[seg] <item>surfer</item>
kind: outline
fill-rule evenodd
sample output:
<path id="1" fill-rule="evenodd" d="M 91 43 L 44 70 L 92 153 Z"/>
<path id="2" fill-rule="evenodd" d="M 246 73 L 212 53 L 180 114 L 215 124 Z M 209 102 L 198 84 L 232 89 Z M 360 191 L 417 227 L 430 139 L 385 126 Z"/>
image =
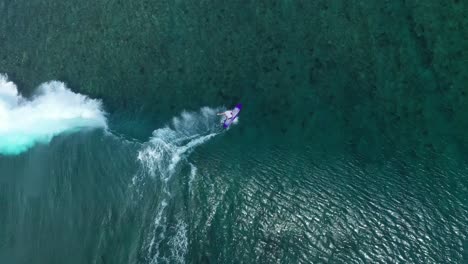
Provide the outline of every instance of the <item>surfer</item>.
<path id="1" fill-rule="evenodd" d="M 241 104 L 237 104 L 234 109 L 225 111 L 221 113 L 217 113 L 217 115 L 220 115 L 225 117 L 225 119 L 220 121 L 223 123 L 223 127 L 226 128 L 227 128 L 233 123 L 237 123 L 238 119 L 239 112 L 241 111 L 242 106 Z"/>
<path id="2" fill-rule="evenodd" d="M 232 110 L 227 110 L 227 111 L 216 114 L 218 115 L 222 115 L 226 117 L 226 121 L 227 120 L 231 118 L 235 115 L 234 114 Z"/>

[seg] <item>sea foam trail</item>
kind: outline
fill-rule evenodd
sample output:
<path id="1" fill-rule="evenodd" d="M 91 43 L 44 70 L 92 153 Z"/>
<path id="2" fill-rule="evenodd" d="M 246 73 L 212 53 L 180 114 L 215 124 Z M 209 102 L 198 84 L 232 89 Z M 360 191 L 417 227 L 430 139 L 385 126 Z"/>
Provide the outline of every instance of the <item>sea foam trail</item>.
<path id="1" fill-rule="evenodd" d="M 24 97 L 18 92 L 17 87 L 14 83 L 8 80 L 7 75 L 0 75 L 0 154 L 13 155 L 21 153 L 27 150 L 38 143 L 48 143 L 56 135 L 66 132 L 71 132 L 86 128 L 107 128 L 105 113 L 102 109 L 102 104 L 100 100 L 91 99 L 86 96 L 73 92 L 66 87 L 64 83 L 56 81 L 47 82 L 39 86 L 33 97 L 29 99 Z"/>
<path id="2" fill-rule="evenodd" d="M 171 180 L 175 176 L 189 178 L 189 187 L 196 176 L 197 170 L 195 166 L 186 159 L 193 150 L 224 131 L 221 126 L 220 119 L 216 114 L 221 108 L 216 109 L 204 107 L 197 112 L 183 112 L 179 117 L 175 117 L 170 124 L 163 128 L 155 130 L 149 141 L 144 144 L 138 154 L 138 159 L 141 165 L 141 169 L 134 178 L 132 185 L 140 185 L 148 175 L 158 182 L 161 192 L 159 201 L 154 212 L 150 226 L 145 227 L 147 235 L 142 250 L 148 263 L 184 263 L 188 247 L 187 227 L 186 220 L 182 216 L 186 215 L 181 208 L 173 207 L 175 201 L 182 199 L 181 188 L 175 188 L 176 181 Z M 184 166 L 190 167 L 188 175 L 179 175 L 186 170 L 180 170 Z M 178 223 L 173 223 L 168 219 L 175 215 Z M 168 251 L 160 250 L 168 246 Z"/>
<path id="3" fill-rule="evenodd" d="M 144 167 L 144 171 L 153 177 L 158 176 L 163 180 L 170 178 L 174 172 L 174 169 L 181 159 L 190 153 L 196 147 L 202 144 L 223 131 L 219 122 L 219 117 L 215 116 L 218 109 L 213 109 L 208 107 L 204 107 L 198 112 L 183 112 L 180 117 L 173 118 L 172 123 L 166 127 L 153 131 L 152 136 L 139 152 L 138 159 Z"/>

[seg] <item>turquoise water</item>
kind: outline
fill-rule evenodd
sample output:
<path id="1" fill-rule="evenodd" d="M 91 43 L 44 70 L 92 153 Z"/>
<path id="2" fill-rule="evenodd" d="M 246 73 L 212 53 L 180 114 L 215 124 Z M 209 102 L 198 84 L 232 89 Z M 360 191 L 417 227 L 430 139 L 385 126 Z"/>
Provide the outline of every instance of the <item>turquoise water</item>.
<path id="1" fill-rule="evenodd" d="M 468 169 L 467 39 L 468 31 L 467 6 L 464 2 L 402 1 L 376 3 L 369 1 L 219 1 L 60 1 L 16 0 L 0 2 L 0 163 L 0 263 L 466 263 L 468 259 Z M 244 103 L 238 123 L 223 131 L 216 113 L 238 103 Z"/>
<path id="2" fill-rule="evenodd" d="M 48 145 L 39 146 L 23 155 L 1 159 L 2 176 L 2 246 L 1 259 L 8 263 L 93 263 L 231 263 L 248 262 L 272 263 L 347 262 L 428 263 L 463 262 L 467 220 L 466 167 L 447 158 L 437 161 L 400 156 L 373 165 L 345 154 L 330 156 L 308 147 L 264 143 L 231 144 L 242 140 L 234 131 L 223 132 L 207 126 L 204 118 L 194 133 L 192 120 L 177 128 L 156 130 L 150 141 L 142 143 L 133 142 L 100 132 L 81 133 L 57 137 Z M 192 114 L 198 118 L 203 114 Z"/>

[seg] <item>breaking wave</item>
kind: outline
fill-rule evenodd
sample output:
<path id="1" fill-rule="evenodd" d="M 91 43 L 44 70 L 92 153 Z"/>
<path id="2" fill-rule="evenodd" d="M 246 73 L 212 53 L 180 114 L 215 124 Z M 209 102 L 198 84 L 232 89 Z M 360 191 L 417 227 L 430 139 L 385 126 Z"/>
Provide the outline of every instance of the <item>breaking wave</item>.
<path id="1" fill-rule="evenodd" d="M 39 86 L 32 98 L 25 98 L 19 93 L 16 85 L 12 82 L 8 80 L 7 75 L 0 75 L 0 154 L 13 155 L 24 152 L 38 143 L 48 143 L 56 135 L 66 132 L 73 132 L 81 129 L 92 128 L 107 128 L 105 113 L 102 109 L 102 104 L 100 100 L 92 99 L 86 96 L 73 92 L 66 87 L 64 83 L 56 81 L 47 82 Z"/>

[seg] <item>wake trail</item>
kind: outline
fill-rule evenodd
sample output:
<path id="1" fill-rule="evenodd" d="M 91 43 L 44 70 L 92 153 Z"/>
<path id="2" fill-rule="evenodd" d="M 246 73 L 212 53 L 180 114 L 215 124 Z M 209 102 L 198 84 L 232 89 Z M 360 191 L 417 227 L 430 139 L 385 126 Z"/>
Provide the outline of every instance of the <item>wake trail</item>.
<path id="1" fill-rule="evenodd" d="M 148 142 L 144 143 L 138 153 L 137 158 L 141 167 L 132 180 L 132 184 L 139 194 L 139 199 L 143 200 L 143 191 L 148 183 L 148 179 L 156 180 L 157 186 L 160 190 L 157 204 L 154 206 L 155 210 L 148 226 L 142 227 L 146 230 L 141 252 L 147 263 L 184 263 L 188 248 L 188 239 L 186 219 L 186 214 L 183 207 L 177 205 L 178 199 L 182 199 L 179 186 L 173 179 L 175 175 L 179 177 L 187 177 L 189 189 L 196 176 L 197 168 L 186 159 L 194 149 L 225 131 L 221 126 L 220 118 L 215 114 L 223 108 L 202 107 L 198 112 L 183 112 L 180 116 L 174 117 L 171 123 L 165 127 L 153 131 L 152 136 Z M 190 168 L 184 171 L 182 167 Z"/>

